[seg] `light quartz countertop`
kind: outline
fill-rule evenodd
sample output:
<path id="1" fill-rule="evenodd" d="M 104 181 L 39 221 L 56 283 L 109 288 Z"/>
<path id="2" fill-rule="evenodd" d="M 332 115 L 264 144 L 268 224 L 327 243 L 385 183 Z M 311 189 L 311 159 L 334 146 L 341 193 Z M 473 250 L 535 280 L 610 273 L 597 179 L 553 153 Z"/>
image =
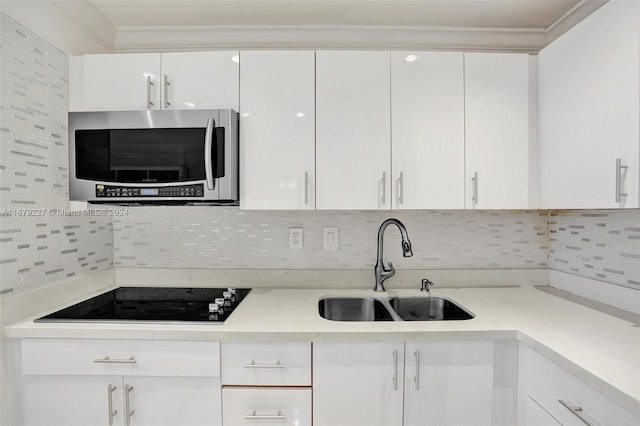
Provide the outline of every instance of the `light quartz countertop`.
<path id="1" fill-rule="evenodd" d="M 359 296 L 392 297 L 396 295 L 426 297 L 418 290 L 392 290 L 382 294 L 367 290 L 254 288 L 223 325 L 208 324 L 160 323 L 115 324 L 97 323 L 33 323 L 34 317 L 3 327 L 4 338 L 80 338 L 225 341 L 354 341 L 460 339 L 516 339 L 546 356 L 630 411 L 640 413 L 640 326 L 636 324 L 531 287 L 505 287 L 501 288 L 445 288 L 432 290 L 432 295 L 451 299 L 464 307 L 475 315 L 475 319 L 463 321 L 403 322 L 341 322 L 325 320 L 318 315 L 318 300 L 326 296 Z"/>

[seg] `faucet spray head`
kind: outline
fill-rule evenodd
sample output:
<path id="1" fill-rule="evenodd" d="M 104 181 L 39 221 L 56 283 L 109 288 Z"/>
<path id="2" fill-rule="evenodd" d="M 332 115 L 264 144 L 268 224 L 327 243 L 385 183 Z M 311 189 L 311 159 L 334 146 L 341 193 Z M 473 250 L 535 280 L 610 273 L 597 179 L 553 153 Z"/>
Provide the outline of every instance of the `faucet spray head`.
<path id="1" fill-rule="evenodd" d="M 403 256 L 405 257 L 409 257 L 413 256 L 413 251 L 412 253 L 411 245 L 410 241 L 408 239 L 402 241 Z"/>

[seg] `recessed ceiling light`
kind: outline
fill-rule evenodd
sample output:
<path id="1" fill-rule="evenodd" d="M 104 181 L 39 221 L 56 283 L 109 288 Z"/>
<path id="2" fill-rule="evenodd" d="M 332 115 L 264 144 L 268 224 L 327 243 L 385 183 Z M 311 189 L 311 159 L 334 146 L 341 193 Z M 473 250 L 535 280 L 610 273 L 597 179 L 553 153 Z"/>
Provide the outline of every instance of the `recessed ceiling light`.
<path id="1" fill-rule="evenodd" d="M 408 62 L 414 62 L 417 58 L 417 56 L 412 54 L 405 56 L 405 61 Z"/>

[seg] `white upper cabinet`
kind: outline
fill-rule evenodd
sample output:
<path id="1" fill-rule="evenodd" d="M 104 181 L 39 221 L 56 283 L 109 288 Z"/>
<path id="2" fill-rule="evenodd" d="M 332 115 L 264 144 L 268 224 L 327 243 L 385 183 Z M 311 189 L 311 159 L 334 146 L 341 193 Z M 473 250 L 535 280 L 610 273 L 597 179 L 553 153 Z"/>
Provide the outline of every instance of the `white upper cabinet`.
<path id="1" fill-rule="evenodd" d="M 391 205 L 390 171 L 391 163 L 390 134 L 390 52 L 370 51 L 317 51 L 316 56 L 316 209 L 389 209 Z"/>
<path id="2" fill-rule="evenodd" d="M 639 83 L 640 67 L 640 2 L 609 2 L 541 51 L 539 57 L 540 100 L 541 208 L 637 208 L 639 204 L 639 143 L 640 91 Z M 621 164 L 617 167 L 617 158 Z"/>
<path id="3" fill-rule="evenodd" d="M 530 201 L 530 180 L 534 171 L 530 169 L 529 94 L 529 54 L 483 53 L 465 53 L 465 75 L 466 191 L 465 204 L 466 208 L 490 209 L 515 209 L 536 207 Z"/>
<path id="4" fill-rule="evenodd" d="M 70 110 L 75 111 L 91 111 L 165 109 L 239 109 L 239 60 L 237 51 L 211 52 L 120 54 L 100 54 L 71 57 L 70 66 Z"/>
<path id="5" fill-rule="evenodd" d="M 391 52 L 391 100 L 393 197 L 392 208 L 397 209 L 464 209 L 464 95 L 463 54 L 459 52 Z"/>
<path id="6" fill-rule="evenodd" d="M 162 89 L 161 109 L 186 109 L 190 108 L 203 109 L 228 109 L 239 110 L 239 51 L 218 51 L 216 52 L 188 52 L 162 53 L 162 77 L 161 81 Z"/>
<path id="7" fill-rule="evenodd" d="M 241 56 L 242 64 L 240 77 L 241 85 L 240 97 L 241 113 L 240 127 L 241 159 L 241 207 L 245 209 L 315 209 L 315 51 L 242 51 Z"/>
<path id="8" fill-rule="evenodd" d="M 74 58 L 71 62 L 71 109 L 76 111 L 129 110 L 160 109 L 160 87 L 161 73 L 160 54 L 93 54 Z"/>

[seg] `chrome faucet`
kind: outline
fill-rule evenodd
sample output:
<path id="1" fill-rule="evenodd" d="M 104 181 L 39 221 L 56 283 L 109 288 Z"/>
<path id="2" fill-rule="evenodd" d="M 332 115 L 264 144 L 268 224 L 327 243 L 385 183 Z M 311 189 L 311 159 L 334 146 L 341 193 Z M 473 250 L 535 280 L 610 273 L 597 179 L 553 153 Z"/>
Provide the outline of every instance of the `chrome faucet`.
<path id="1" fill-rule="evenodd" d="M 404 257 L 410 257 L 413 255 L 409 238 L 405 227 L 398 219 L 391 218 L 384 221 L 381 225 L 378 232 L 377 261 L 374 269 L 375 271 L 376 285 L 375 283 L 374 291 L 382 292 L 385 291 L 383 281 L 395 275 L 395 270 L 391 262 L 388 263 L 389 268 L 388 269 L 384 266 L 383 257 L 383 247 L 384 233 L 387 227 L 392 224 L 396 225 L 400 231 L 402 239 L 402 248 Z"/>

